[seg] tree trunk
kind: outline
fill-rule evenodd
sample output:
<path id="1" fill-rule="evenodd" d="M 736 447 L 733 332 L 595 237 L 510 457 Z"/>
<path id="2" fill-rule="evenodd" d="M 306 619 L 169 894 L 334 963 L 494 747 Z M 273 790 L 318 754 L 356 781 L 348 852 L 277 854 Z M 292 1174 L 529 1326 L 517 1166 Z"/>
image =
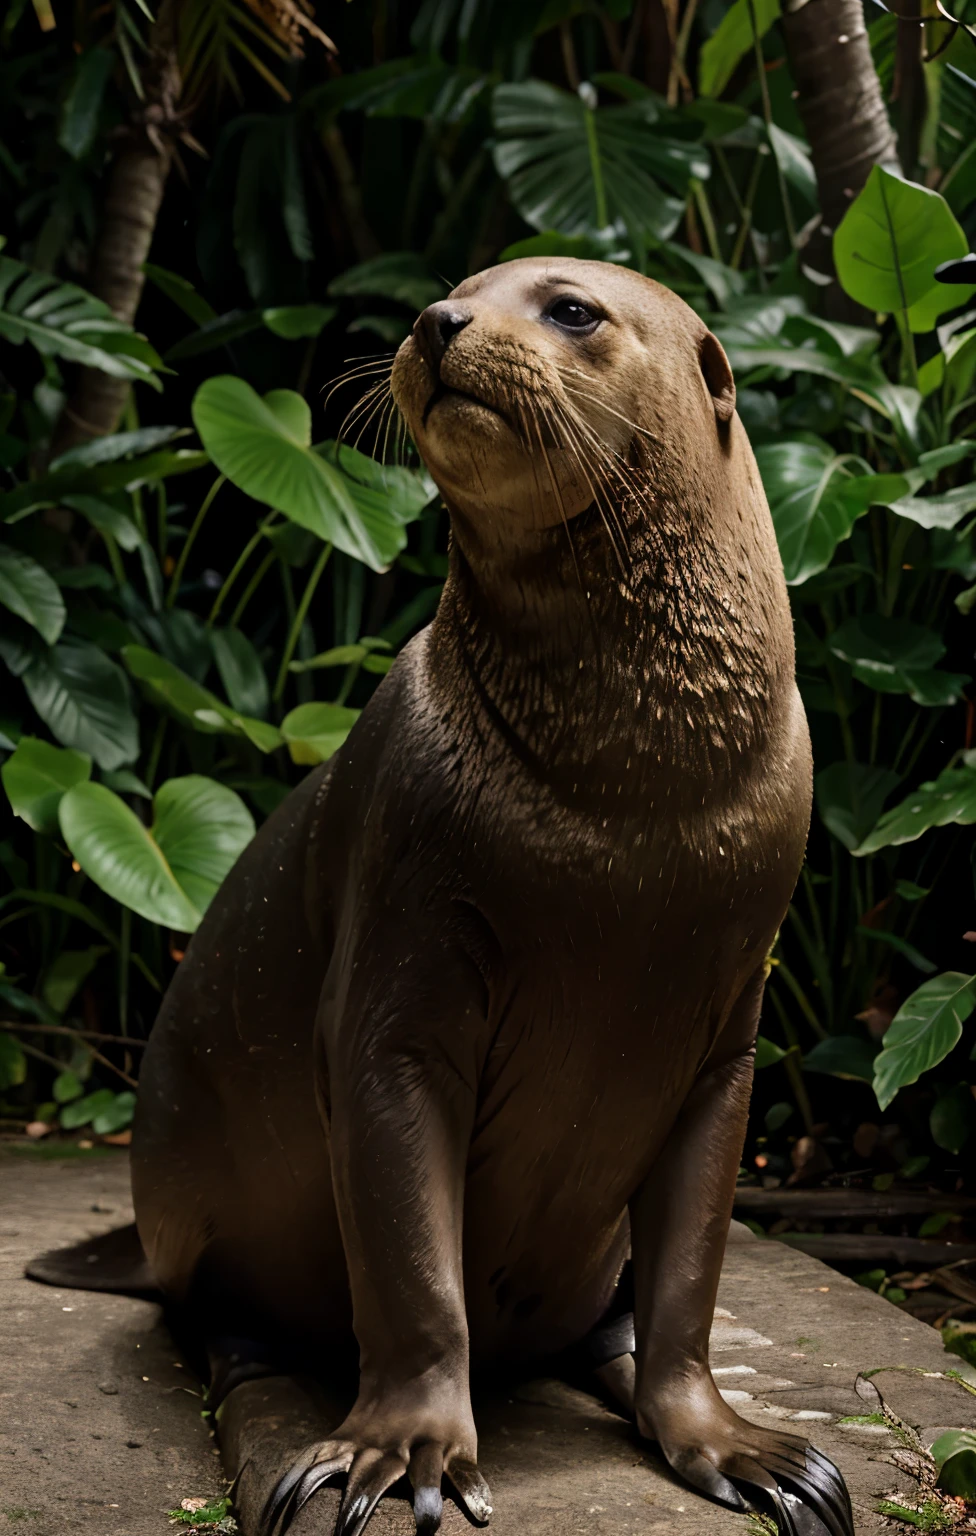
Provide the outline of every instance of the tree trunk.
<path id="1" fill-rule="evenodd" d="M 871 54 L 861 0 L 793 0 L 792 8 L 787 0 L 782 18 L 783 33 L 799 111 L 811 150 L 821 210 L 821 223 L 804 248 L 803 261 L 809 267 L 834 277 L 831 238 L 853 198 L 859 193 L 875 163 L 898 171 L 897 148 Z M 831 307 L 843 307 L 844 299 L 835 283 Z"/>
<path id="2" fill-rule="evenodd" d="M 92 254 L 87 284 L 90 291 L 103 300 L 120 320 L 133 324 L 145 282 L 142 266 L 148 257 L 172 160 L 180 86 L 173 26 L 174 0 L 163 0 L 152 30 L 150 56 L 142 79 L 146 96 L 111 165 L 98 234 Z M 57 425 L 51 447 L 51 458 L 88 439 L 114 431 L 128 399 L 129 383 L 89 367 L 81 367 Z"/>

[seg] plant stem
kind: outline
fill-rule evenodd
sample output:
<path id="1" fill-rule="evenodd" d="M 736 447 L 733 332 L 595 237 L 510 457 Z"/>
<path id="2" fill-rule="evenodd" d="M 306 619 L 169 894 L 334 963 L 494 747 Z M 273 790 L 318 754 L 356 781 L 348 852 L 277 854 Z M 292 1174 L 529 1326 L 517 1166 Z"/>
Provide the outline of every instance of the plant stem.
<path id="1" fill-rule="evenodd" d="M 278 516 L 277 512 L 273 511 L 265 517 L 252 537 L 247 543 L 218 592 L 206 622 L 206 628 L 212 627 L 235 581 L 264 534 Z"/>
<path id="2" fill-rule="evenodd" d="M 705 232 L 710 254 L 714 260 L 721 262 L 723 258 L 714 218 L 704 185 L 694 178 L 691 182 L 691 190 L 702 226 Z"/>
<path id="3" fill-rule="evenodd" d="M 131 948 L 131 925 L 132 915 L 129 908 L 123 906 L 121 912 L 119 960 L 119 1013 L 120 1031 L 123 1037 L 127 1034 L 128 1018 L 129 981 L 128 977 Z"/>
<path id="4" fill-rule="evenodd" d="M 741 212 L 741 220 L 729 265 L 735 270 L 739 270 L 744 252 L 746 242 L 752 232 L 752 220 L 753 206 L 758 189 L 763 160 L 762 150 L 768 150 L 768 146 L 762 145 L 756 155 Z"/>
<path id="5" fill-rule="evenodd" d="M 807 1133 L 811 1135 L 814 1123 L 812 1108 L 802 1076 L 802 1069 L 797 1059 L 800 1052 L 794 1029 L 786 1008 L 775 988 L 770 988 L 770 995 L 780 1019 L 789 1048 L 782 1062 L 790 1081 Z"/>
<path id="6" fill-rule="evenodd" d="M 898 310 L 895 314 L 902 350 L 902 358 L 908 369 L 909 379 L 912 387 L 918 389 L 919 385 L 918 366 L 913 334 L 908 322 L 906 310 Z"/>
<path id="7" fill-rule="evenodd" d="M 783 959 L 777 956 L 777 972 L 782 978 L 794 996 L 805 1016 L 819 1039 L 827 1039 L 827 1032 L 817 1017 L 800 984 Z"/>
<path id="8" fill-rule="evenodd" d="M 608 222 L 606 191 L 603 176 L 594 113 L 588 107 L 584 107 L 584 111 L 590 167 L 593 180 L 596 211 L 596 221 L 598 230 L 606 229 Z"/>
<path id="9" fill-rule="evenodd" d="M 216 495 L 227 479 L 222 473 L 215 480 L 204 498 L 187 535 L 173 574 L 165 606 L 170 609 L 174 606 L 188 556 L 206 515 Z"/>
<path id="10" fill-rule="evenodd" d="M 230 627 L 237 627 L 251 598 L 276 557 L 274 550 L 270 550 L 266 555 L 255 572 L 244 591 L 230 619 Z"/>
<path id="11" fill-rule="evenodd" d="M 784 220 L 791 251 L 796 252 L 796 233 L 786 181 L 772 142 L 772 114 L 762 44 L 758 31 L 755 10 L 755 0 L 747 0 L 757 72 L 767 139 L 773 159 L 784 216 Z"/>
<path id="12" fill-rule="evenodd" d="M 156 727 L 145 773 L 144 781 L 151 790 L 157 773 L 167 724 L 167 719 L 165 715 L 161 715 Z"/>
<path id="13" fill-rule="evenodd" d="M 287 680 L 289 664 L 294 653 L 313 595 L 327 564 L 332 551 L 332 544 L 325 544 L 312 571 L 293 619 L 281 660 L 272 696 L 274 702 L 278 702 L 282 697 Z"/>
<path id="14" fill-rule="evenodd" d="M 116 540 L 110 532 L 103 532 L 103 538 L 115 582 L 120 587 L 125 585 L 126 579 L 124 567 Z"/>
<path id="15" fill-rule="evenodd" d="M 869 763 L 873 768 L 876 761 L 880 735 L 882 700 L 882 694 L 878 691 L 875 695 L 872 711 L 870 734 Z"/>
<path id="16" fill-rule="evenodd" d="M 165 483 L 160 481 L 157 487 L 157 544 L 161 571 L 164 567 L 168 540 L 168 514 L 167 497 Z"/>

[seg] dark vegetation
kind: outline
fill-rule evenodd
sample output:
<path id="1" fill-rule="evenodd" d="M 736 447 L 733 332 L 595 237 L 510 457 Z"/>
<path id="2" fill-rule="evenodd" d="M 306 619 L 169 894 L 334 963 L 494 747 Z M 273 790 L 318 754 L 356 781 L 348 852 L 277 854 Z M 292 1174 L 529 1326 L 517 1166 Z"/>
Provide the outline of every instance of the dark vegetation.
<path id="1" fill-rule="evenodd" d="M 675 288 L 706 317 L 728 350 L 777 528 L 796 621 L 798 669 L 816 748 L 816 810 L 806 867 L 771 962 L 741 1213 L 767 1230 L 787 1231 L 963 1339 L 976 1299 L 958 1243 L 976 1239 L 971 1203 L 974 1102 L 976 712 L 976 287 L 937 283 L 934 269 L 976 245 L 976 42 L 961 1 L 918 24 L 863 0 L 813 0 L 781 17 L 777 0 L 364 0 L 328 7 L 300 0 L 114 0 L 101 4 L 12 0 L 0 29 L 0 521 L 3 784 L 13 812 L 0 845 L 7 886 L 0 908 L 0 1129 L 10 1136 L 127 1137 L 143 1044 L 165 986 L 215 888 L 259 822 L 310 766 L 334 752 L 400 646 L 431 616 L 444 572 L 447 526 L 432 486 L 389 419 L 383 368 L 419 310 L 471 271 L 524 252 L 572 253 L 631 264 Z"/>

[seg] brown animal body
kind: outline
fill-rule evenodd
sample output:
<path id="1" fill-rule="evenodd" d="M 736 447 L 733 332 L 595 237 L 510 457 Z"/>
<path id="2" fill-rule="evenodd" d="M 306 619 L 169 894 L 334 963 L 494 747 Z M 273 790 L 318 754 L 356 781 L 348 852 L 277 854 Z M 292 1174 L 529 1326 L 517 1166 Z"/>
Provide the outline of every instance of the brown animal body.
<path id="1" fill-rule="evenodd" d="M 403 652 L 334 761 L 310 774 L 265 826 L 220 890 L 168 993 L 146 1054 L 133 1148 L 136 1219 L 148 1266 L 165 1293 L 200 1316 L 209 1334 L 291 1342 L 326 1359 L 358 1344 L 360 1395 L 343 1426 L 282 1481 L 263 1528 L 278 1531 L 332 1474 L 349 1474 L 337 1531 L 358 1536 L 382 1492 L 408 1470 L 420 1529 L 436 1529 L 444 1473 L 476 1521 L 489 1514 L 468 1390 L 471 1365 L 523 1360 L 596 1338 L 595 1360 L 646 1434 L 699 1490 L 743 1507 L 739 1491 L 768 1501 L 782 1532 L 851 1536 L 850 1504 L 836 1469 L 804 1442 L 743 1422 L 716 1392 L 706 1349 L 744 1132 L 765 963 L 803 860 L 811 793 L 810 743 L 794 679 L 791 621 L 772 525 L 722 349 L 683 301 L 636 273 L 563 259 L 517 261 L 470 279 L 421 317 L 393 367 L 394 396 L 453 516 L 450 570 L 436 618 Z M 629 1253 L 637 1340 L 601 1328 Z"/>

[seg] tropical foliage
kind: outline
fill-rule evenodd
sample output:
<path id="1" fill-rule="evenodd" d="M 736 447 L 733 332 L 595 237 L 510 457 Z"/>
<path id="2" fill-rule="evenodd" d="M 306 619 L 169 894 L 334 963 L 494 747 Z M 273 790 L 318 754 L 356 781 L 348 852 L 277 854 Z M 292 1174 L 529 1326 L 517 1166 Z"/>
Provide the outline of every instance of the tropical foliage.
<path id="1" fill-rule="evenodd" d="M 12 1125 L 38 1121 L 116 1134 L 131 1118 L 139 1048 L 173 967 L 232 860 L 304 770 L 335 752 L 397 650 L 432 614 L 445 570 L 446 518 L 417 459 L 395 462 L 388 420 L 356 405 L 420 309 L 469 272 L 524 252 L 564 252 L 630 264 L 677 289 L 707 320 L 728 351 L 775 523 L 794 610 L 799 678 L 815 741 L 816 813 L 806 868 L 773 957 L 760 1045 L 752 1155 L 771 1178 L 804 1168 L 795 1150 L 814 1141 L 843 1169 L 854 1125 L 872 1123 L 891 1170 L 951 1167 L 976 1125 L 972 1085 L 975 769 L 973 627 L 976 587 L 976 286 L 940 284 L 934 270 L 976 245 L 976 47 L 967 29 L 941 19 L 919 32 L 918 89 L 891 105 L 904 165 L 874 167 L 832 237 L 836 282 L 812 260 L 819 196 L 776 1 L 661 0 L 428 0 L 414 8 L 185 1 L 72 7 L 13 3 L 0 35 L 0 163 L 6 247 L 0 258 L 0 655 L 5 668 L 2 781 L 14 816 L 0 851 L 9 886 L 0 908 L 5 1028 L 0 1034 L 0 1114 Z M 138 330 L 94 294 L 122 155 L 128 176 L 158 156 L 150 260 L 137 263 Z M 868 4 L 874 67 L 890 99 L 897 40 L 892 16 Z M 105 378 L 114 390 L 115 429 L 90 436 Z"/>

